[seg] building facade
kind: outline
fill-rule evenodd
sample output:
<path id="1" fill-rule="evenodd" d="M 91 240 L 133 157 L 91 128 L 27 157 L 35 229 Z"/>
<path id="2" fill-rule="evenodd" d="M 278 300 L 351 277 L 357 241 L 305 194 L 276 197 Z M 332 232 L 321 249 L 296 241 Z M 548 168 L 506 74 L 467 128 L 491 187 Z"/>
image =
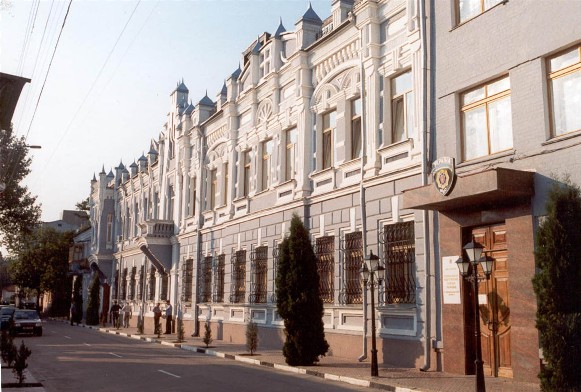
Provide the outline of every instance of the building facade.
<path id="1" fill-rule="evenodd" d="M 485 255 L 495 261 L 491 278 L 481 280 L 478 293 L 484 370 L 487 375 L 536 383 L 542 360 L 535 323 L 536 300 L 531 281 L 535 273 L 534 245 L 535 231 L 545 213 L 545 205 L 549 188 L 569 174 L 572 183 L 581 184 L 581 71 L 579 19 L 581 4 L 573 1 L 506 1 L 446 0 L 432 2 L 427 14 L 430 20 L 430 69 L 434 70 L 429 109 L 434 146 L 430 159 L 437 165 L 452 158 L 456 176 L 436 178 L 444 192 L 439 192 L 433 184 L 404 192 L 403 208 L 430 210 L 438 240 L 433 250 L 437 280 L 443 289 L 437 295 L 437 311 L 441 318 L 436 335 L 444 354 L 439 357 L 443 370 L 464 374 L 474 374 L 475 347 L 474 342 L 475 314 L 473 307 L 474 294 L 470 283 L 461 280 L 453 263 L 462 255 L 462 247 L 473 238 L 485 246 Z"/>
<path id="2" fill-rule="evenodd" d="M 110 299 L 132 303 L 134 313 L 145 317 L 145 330 L 153 330 L 151 309 L 158 302 L 171 301 L 188 333 L 196 333 L 208 321 L 216 339 L 243 343 L 246 323 L 253 321 L 259 325 L 261 345 L 281 348 L 284 339 L 283 322 L 276 312 L 275 286 L 278 245 L 288 232 L 291 215 L 297 213 L 309 228 L 317 256 L 326 337 L 331 347 L 329 354 L 362 359 L 366 356 L 370 319 L 368 292 L 362 288 L 359 271 L 366 255 L 378 253 L 387 270 L 387 278 L 378 289 L 376 316 L 380 362 L 429 368 L 433 326 L 436 318 L 429 303 L 434 285 L 427 261 L 426 212 L 403 208 L 402 191 L 426 184 L 424 156 L 427 143 L 423 105 L 426 87 L 421 8 L 416 0 L 332 0 L 330 16 L 323 21 L 310 7 L 288 32 L 281 23 L 273 34 L 263 33 L 242 53 L 241 66 L 233 72 L 213 99 L 207 96 L 193 104 L 183 80 L 170 95 L 170 111 L 158 139 L 150 141 L 149 152 L 126 168 L 122 163 L 107 175 L 104 170 L 91 183 L 92 252 L 87 260 L 105 274 Z"/>

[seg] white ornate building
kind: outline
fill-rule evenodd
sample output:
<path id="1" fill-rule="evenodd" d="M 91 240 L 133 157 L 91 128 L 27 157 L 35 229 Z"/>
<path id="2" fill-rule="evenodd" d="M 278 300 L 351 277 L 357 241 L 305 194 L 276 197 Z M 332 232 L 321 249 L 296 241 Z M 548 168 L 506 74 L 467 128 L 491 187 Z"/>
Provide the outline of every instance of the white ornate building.
<path id="1" fill-rule="evenodd" d="M 151 309 L 157 301 L 169 299 L 184 321 L 186 333 L 197 333 L 206 321 L 210 323 L 215 338 L 244 343 L 245 324 L 251 319 L 260 326 L 261 346 L 283 346 L 283 323 L 276 313 L 275 282 L 278 245 L 288 230 L 293 212 L 302 217 L 309 228 L 319 261 L 320 289 L 325 306 L 324 323 L 331 354 L 356 358 L 365 353 L 371 316 L 367 293 L 362 288 L 359 271 L 365 254 L 378 253 L 387 270 L 387 280 L 380 286 L 376 309 L 379 361 L 407 366 L 429 366 L 432 341 L 431 273 L 426 258 L 425 212 L 402 209 L 401 191 L 426 184 L 424 157 L 426 151 L 424 101 L 426 86 L 424 71 L 423 31 L 417 0 L 332 0 L 330 17 L 322 21 L 310 7 L 292 30 L 286 30 L 281 23 L 274 34 L 262 33 L 242 54 L 241 67 L 229 76 L 215 98 L 206 96 L 193 105 L 183 80 L 172 93 L 168 117 L 158 139 L 152 141 L 148 152 L 127 168 L 121 164 L 107 175 L 104 170 L 91 184 L 91 218 L 94 234 L 89 263 L 103 272 L 111 289 L 104 290 L 107 308 L 111 299 L 132 302 L 135 315 L 144 312 L 146 330 L 153 330 Z"/>

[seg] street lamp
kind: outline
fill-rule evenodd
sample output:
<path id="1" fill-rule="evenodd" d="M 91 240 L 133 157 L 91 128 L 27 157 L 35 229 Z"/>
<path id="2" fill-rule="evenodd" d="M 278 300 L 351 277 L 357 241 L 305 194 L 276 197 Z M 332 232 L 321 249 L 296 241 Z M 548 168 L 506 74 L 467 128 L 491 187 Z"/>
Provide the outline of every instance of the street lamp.
<path id="1" fill-rule="evenodd" d="M 378 377 L 378 366 L 376 342 L 375 313 L 374 293 L 375 283 L 375 279 L 376 277 L 378 286 L 384 278 L 385 268 L 379 264 L 380 259 L 370 251 L 370 254 L 361 268 L 360 273 L 365 288 L 368 282 L 371 290 L 371 332 L 372 336 L 371 363 L 371 377 Z"/>
<path id="2" fill-rule="evenodd" d="M 481 344 L 480 321 L 480 314 L 478 292 L 478 277 L 477 268 L 480 263 L 487 280 L 489 279 L 492 271 L 493 259 L 486 256 L 482 257 L 483 250 L 484 246 L 473 240 L 463 247 L 468 257 L 468 261 L 460 257 L 456 262 L 462 276 L 468 281 L 472 283 L 474 294 L 474 309 L 475 331 L 475 346 L 476 357 L 475 361 L 476 373 L 476 392 L 486 392 L 483 367 Z M 472 274 L 469 273 L 470 265 L 472 268 Z"/>

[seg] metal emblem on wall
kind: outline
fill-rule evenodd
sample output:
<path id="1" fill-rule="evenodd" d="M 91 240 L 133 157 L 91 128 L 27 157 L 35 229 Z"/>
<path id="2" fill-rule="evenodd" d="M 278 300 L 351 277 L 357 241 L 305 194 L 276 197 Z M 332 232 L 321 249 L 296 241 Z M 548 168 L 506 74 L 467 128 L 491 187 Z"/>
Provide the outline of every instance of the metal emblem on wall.
<path id="1" fill-rule="evenodd" d="M 432 167 L 432 171 L 433 181 L 436 188 L 440 193 L 446 196 L 451 192 L 455 183 L 456 178 L 455 169 L 455 162 L 454 158 L 446 157 L 442 157 L 433 162 Z"/>

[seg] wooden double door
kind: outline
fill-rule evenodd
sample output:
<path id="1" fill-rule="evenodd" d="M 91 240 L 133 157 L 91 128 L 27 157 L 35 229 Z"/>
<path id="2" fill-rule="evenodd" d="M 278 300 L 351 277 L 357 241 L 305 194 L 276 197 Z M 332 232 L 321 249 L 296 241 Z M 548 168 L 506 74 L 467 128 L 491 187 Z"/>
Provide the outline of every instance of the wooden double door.
<path id="1" fill-rule="evenodd" d="M 481 267 L 478 267 L 479 284 L 478 289 L 482 355 L 485 375 L 497 377 L 507 377 L 512 378 L 511 349 L 511 330 L 509 292 L 509 282 L 507 232 L 505 224 L 497 224 L 489 226 L 474 228 L 465 232 L 465 237 L 468 241 L 472 238 L 484 246 L 484 254 L 494 260 L 492 273 L 489 279 L 486 278 Z M 465 315 L 467 366 L 468 373 L 474 372 L 474 316 L 473 290 L 471 284 L 464 284 L 464 297 Z"/>

